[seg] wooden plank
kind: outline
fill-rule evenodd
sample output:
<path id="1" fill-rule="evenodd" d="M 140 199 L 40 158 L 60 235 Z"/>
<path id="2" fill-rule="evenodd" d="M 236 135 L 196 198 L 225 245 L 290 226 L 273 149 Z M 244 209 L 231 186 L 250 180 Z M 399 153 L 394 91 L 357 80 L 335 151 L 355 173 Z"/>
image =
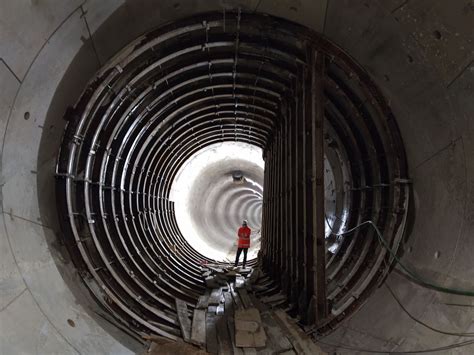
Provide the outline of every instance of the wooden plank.
<path id="1" fill-rule="evenodd" d="M 261 302 L 254 294 L 250 293 L 251 294 L 248 294 L 251 301 L 254 307 L 256 308 L 262 313 L 267 311 L 271 308 L 267 305 Z"/>
<path id="2" fill-rule="evenodd" d="M 191 335 L 190 341 L 194 344 L 201 346 L 206 346 L 206 310 L 196 309 L 195 308 L 194 312 L 192 324 Z"/>
<path id="3" fill-rule="evenodd" d="M 235 309 L 242 309 L 243 307 L 243 305 L 239 295 L 235 292 L 231 292 L 235 306 Z"/>
<path id="4" fill-rule="evenodd" d="M 233 306 L 233 301 L 232 296 L 230 292 L 225 292 L 224 295 L 224 300 L 225 312 L 226 316 L 233 316 L 234 311 Z"/>
<path id="5" fill-rule="evenodd" d="M 268 339 L 267 346 L 271 347 L 272 353 L 279 354 L 287 350 L 293 349 L 293 346 L 269 311 L 264 313 L 261 313 L 262 321 Z"/>
<path id="6" fill-rule="evenodd" d="M 245 289 L 239 288 L 241 289 L 237 289 L 237 291 L 242 301 L 243 305 L 245 308 L 249 308 L 252 307 L 252 303 L 249 297 L 247 290 Z"/>
<path id="7" fill-rule="evenodd" d="M 182 336 L 185 341 L 189 341 L 190 339 L 191 327 L 191 322 L 188 315 L 187 304 L 183 301 L 179 299 L 176 299 L 176 305 L 177 313 L 180 325 Z"/>
<path id="8" fill-rule="evenodd" d="M 265 286 L 264 285 L 264 290 L 259 292 L 260 295 L 273 294 L 271 293 L 277 292 L 280 290 L 280 286 L 275 284 L 272 282 Z"/>
<path id="9" fill-rule="evenodd" d="M 217 317 L 216 326 L 217 335 L 219 347 L 218 355 L 233 355 L 233 347 L 227 324 L 227 317 L 223 316 Z"/>
<path id="10" fill-rule="evenodd" d="M 196 308 L 200 309 L 204 309 L 208 307 L 208 302 L 210 295 L 211 291 L 210 289 L 206 289 L 205 293 L 198 298 L 198 301 L 196 305 Z"/>
<path id="11" fill-rule="evenodd" d="M 297 353 L 301 354 L 328 355 L 320 349 L 304 331 L 292 322 L 287 314 L 281 310 L 274 311 L 275 319 L 282 329 L 287 335 Z"/>
<path id="12" fill-rule="evenodd" d="M 235 325 L 235 340 L 236 346 L 241 347 L 249 348 L 256 347 L 264 347 L 266 344 L 266 335 L 262 323 L 259 310 L 255 308 L 249 308 L 242 310 L 236 310 L 234 319 Z M 246 326 L 250 323 L 256 323 L 256 329 L 246 329 Z M 239 324 L 244 323 L 241 325 Z"/>
<path id="13" fill-rule="evenodd" d="M 216 328 L 216 323 L 215 325 L 216 318 L 215 314 L 211 314 L 207 313 L 206 316 L 206 348 L 209 353 L 214 354 L 218 354 L 218 350 L 219 348 L 218 344 Z"/>
<path id="14" fill-rule="evenodd" d="M 222 289 L 220 288 L 215 288 L 217 289 L 213 289 L 209 298 L 208 305 L 211 306 L 216 306 L 220 304 L 221 303 L 222 295 Z"/>
<path id="15" fill-rule="evenodd" d="M 235 342 L 235 327 L 234 318 L 231 316 L 230 315 L 227 319 L 228 330 L 229 332 L 233 348 L 234 355 L 243 355 L 243 352 L 241 348 L 236 347 Z"/>
<path id="16" fill-rule="evenodd" d="M 206 309 L 208 306 L 209 299 L 209 295 L 203 295 L 199 297 L 196 307 L 198 309 Z"/>
<path id="17" fill-rule="evenodd" d="M 286 296 L 284 294 L 280 293 L 269 296 L 263 297 L 262 296 L 261 301 L 265 303 L 269 303 L 278 302 L 282 300 L 286 300 Z"/>

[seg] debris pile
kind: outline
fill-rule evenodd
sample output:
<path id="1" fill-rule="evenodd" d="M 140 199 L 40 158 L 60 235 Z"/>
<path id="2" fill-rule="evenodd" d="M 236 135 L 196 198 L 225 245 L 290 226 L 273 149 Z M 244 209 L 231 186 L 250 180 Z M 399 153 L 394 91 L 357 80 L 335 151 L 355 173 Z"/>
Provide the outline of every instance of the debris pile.
<path id="1" fill-rule="evenodd" d="M 176 309 L 181 330 L 183 341 L 168 340 L 160 337 L 154 339 L 149 352 L 155 355 L 164 354 L 191 354 L 195 355 L 214 354 L 233 354 L 237 355 L 256 354 L 283 354 L 287 355 L 304 354 L 324 354 L 287 314 L 279 306 L 289 305 L 286 297 L 282 294 L 270 278 L 262 273 L 258 268 L 242 269 L 224 265 L 202 265 L 202 276 L 207 286 L 206 292 L 198 298 L 196 306 L 176 299 Z"/>
<path id="2" fill-rule="evenodd" d="M 229 266 L 217 265 L 211 264 L 207 264 L 202 267 L 202 276 L 204 279 L 207 288 L 217 288 L 222 286 L 226 286 L 230 283 L 235 282 L 239 285 L 242 285 L 244 282 L 244 278 L 248 276 L 252 272 L 252 268 L 244 268 Z"/>

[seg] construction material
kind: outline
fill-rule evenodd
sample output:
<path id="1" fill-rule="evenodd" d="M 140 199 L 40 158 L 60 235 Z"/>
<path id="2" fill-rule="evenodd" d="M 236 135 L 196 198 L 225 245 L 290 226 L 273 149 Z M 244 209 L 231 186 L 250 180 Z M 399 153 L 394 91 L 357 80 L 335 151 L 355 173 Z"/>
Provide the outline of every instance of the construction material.
<path id="1" fill-rule="evenodd" d="M 199 297 L 198 302 L 196 306 L 196 308 L 200 309 L 204 309 L 208 307 L 209 299 L 210 295 L 210 291 L 208 290 L 205 291 L 207 292 L 203 295 Z"/>
<path id="2" fill-rule="evenodd" d="M 189 341 L 190 340 L 191 328 L 191 322 L 188 315 L 187 304 L 183 301 L 179 299 L 176 299 L 176 306 L 178 318 L 180 324 L 180 328 L 182 333 L 182 336 L 185 341 Z"/>
<path id="3" fill-rule="evenodd" d="M 266 335 L 262 325 L 262 321 L 258 309 L 254 308 L 249 308 L 244 310 L 236 310 L 234 319 L 235 323 L 235 338 L 236 346 L 248 348 L 249 347 L 265 347 L 266 343 Z"/>
<path id="4" fill-rule="evenodd" d="M 216 326 L 217 336 L 219 348 L 218 354 L 226 355 L 228 354 L 232 354 L 233 350 L 232 340 L 228 330 L 227 321 L 227 317 L 223 316 L 217 317 Z"/>
<path id="5" fill-rule="evenodd" d="M 324 352 L 310 339 L 302 329 L 295 324 L 283 310 L 276 310 L 274 314 L 278 323 L 288 336 L 297 353 L 300 354 L 328 355 Z"/>
<path id="6" fill-rule="evenodd" d="M 206 348 L 209 353 L 216 354 L 218 353 L 218 342 L 215 321 L 216 323 L 216 318 L 215 314 L 206 313 Z"/>
<path id="7" fill-rule="evenodd" d="M 222 290 L 221 288 L 217 288 L 212 291 L 208 301 L 208 305 L 211 306 L 216 306 L 220 304 L 222 299 Z"/>
<path id="8" fill-rule="evenodd" d="M 178 354 L 201 355 L 209 355 L 209 353 L 190 344 L 185 343 L 181 341 L 176 341 L 166 338 L 159 336 L 151 335 L 144 338 L 151 341 L 150 346 L 146 353 L 150 355 L 173 355 Z"/>
<path id="9" fill-rule="evenodd" d="M 193 317 L 192 325 L 190 342 L 197 345 L 202 346 L 206 346 L 206 311 L 199 309 L 195 309 Z"/>
<path id="10" fill-rule="evenodd" d="M 240 288 L 237 291 L 239 295 L 243 305 L 245 308 L 249 308 L 252 307 L 252 302 L 250 298 L 246 289 Z"/>

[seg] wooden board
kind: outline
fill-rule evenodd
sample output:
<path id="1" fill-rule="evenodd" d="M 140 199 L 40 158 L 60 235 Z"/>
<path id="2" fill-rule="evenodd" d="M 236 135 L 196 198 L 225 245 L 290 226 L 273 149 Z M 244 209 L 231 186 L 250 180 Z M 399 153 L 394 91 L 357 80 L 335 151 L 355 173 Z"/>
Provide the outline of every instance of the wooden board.
<path id="1" fill-rule="evenodd" d="M 208 296 L 202 295 L 204 296 L 200 296 L 196 305 L 196 308 L 199 309 L 205 309 L 209 306 L 208 305 L 209 296 Z"/>
<path id="2" fill-rule="evenodd" d="M 206 313 L 206 348 L 209 353 L 214 354 L 218 354 L 218 344 L 215 320 L 216 316 L 213 314 Z"/>
<path id="3" fill-rule="evenodd" d="M 270 307 L 267 305 L 261 302 L 254 294 L 250 293 L 249 292 L 249 297 L 254 307 L 258 309 L 261 313 L 266 312 L 270 310 Z"/>
<path id="4" fill-rule="evenodd" d="M 235 312 L 235 316 L 234 320 L 235 324 L 235 340 L 236 346 L 241 347 L 247 348 L 258 347 L 265 347 L 267 338 L 262 323 L 260 313 L 257 308 L 247 308 L 249 309 L 237 310 Z M 257 328 L 256 331 L 251 331 L 243 330 L 248 322 L 252 322 L 257 324 Z M 238 326 L 242 322 L 244 326 Z"/>
<path id="5" fill-rule="evenodd" d="M 233 306 L 233 301 L 232 296 L 230 292 L 225 292 L 224 295 L 224 300 L 225 312 L 226 316 L 233 316 L 233 311 L 234 313 Z"/>
<path id="6" fill-rule="evenodd" d="M 282 330 L 276 321 L 275 321 L 270 312 L 261 313 L 262 322 L 268 339 L 267 345 L 271 348 L 272 353 L 279 354 L 285 351 L 293 349 L 293 347 L 291 343 Z"/>
<path id="7" fill-rule="evenodd" d="M 210 295 L 210 291 L 208 290 L 206 290 L 205 294 L 199 297 L 196 307 L 196 308 L 201 309 L 206 309 L 208 306 L 209 299 Z"/>
<path id="8" fill-rule="evenodd" d="M 309 336 L 305 334 L 303 330 L 296 325 L 284 311 L 280 310 L 274 311 L 275 319 L 282 329 L 287 335 L 297 353 L 311 354 L 318 355 L 327 355 L 327 353 L 323 352 L 312 340 Z"/>
<path id="9" fill-rule="evenodd" d="M 233 355 L 233 347 L 231 338 L 228 330 L 227 321 L 227 317 L 222 316 L 217 318 L 216 325 L 217 336 L 218 340 L 219 348 L 218 355 Z"/>
<path id="10" fill-rule="evenodd" d="M 194 344 L 201 346 L 205 346 L 206 342 L 206 311 L 199 309 L 195 309 L 194 312 L 192 324 L 191 335 L 190 341 Z"/>
<path id="11" fill-rule="evenodd" d="M 243 308 L 243 305 L 241 300 L 240 297 L 237 292 L 236 293 L 234 289 L 231 285 L 231 289 L 230 292 L 232 296 L 235 305 L 234 309 L 239 309 Z"/>
<path id="12" fill-rule="evenodd" d="M 253 307 L 252 306 L 252 302 L 250 298 L 246 289 L 239 288 L 237 291 L 239 295 L 244 307 L 247 308 Z"/>
<path id="13" fill-rule="evenodd" d="M 260 300 L 265 303 L 272 303 L 279 302 L 283 300 L 284 301 L 286 300 L 286 296 L 281 293 L 278 293 L 271 296 L 261 297 L 261 299 Z"/>
<path id="14" fill-rule="evenodd" d="M 234 355 L 243 355 L 243 350 L 240 348 L 236 347 L 235 342 L 235 329 L 234 318 L 230 316 L 227 318 L 228 328 L 228 329 L 231 339 L 232 342 Z"/>
<path id="15" fill-rule="evenodd" d="M 191 322 L 188 315 L 187 304 L 183 301 L 179 299 L 176 299 L 176 306 L 178 318 L 183 339 L 188 342 L 190 338 L 191 328 Z"/>
<path id="16" fill-rule="evenodd" d="M 221 303 L 222 293 L 222 289 L 220 288 L 215 288 L 217 289 L 213 289 L 209 298 L 208 305 L 211 306 L 216 306 L 220 304 Z"/>

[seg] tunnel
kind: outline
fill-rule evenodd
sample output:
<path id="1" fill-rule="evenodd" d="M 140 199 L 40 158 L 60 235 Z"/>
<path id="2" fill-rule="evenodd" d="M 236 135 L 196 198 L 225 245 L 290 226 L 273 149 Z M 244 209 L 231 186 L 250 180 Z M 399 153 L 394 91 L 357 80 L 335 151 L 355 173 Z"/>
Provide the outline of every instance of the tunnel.
<path id="1" fill-rule="evenodd" d="M 262 271 L 271 293 L 285 295 L 282 308 L 324 353 L 426 353 L 469 354 L 474 351 L 474 257 L 474 210 L 473 37 L 474 9 L 470 1 L 298 1 L 294 0 L 198 1 L 72 1 L 5 1 L 0 4 L 0 51 L 2 146 L 2 200 L 0 353 L 117 354 L 144 353 L 151 335 L 178 341 L 184 337 L 179 321 L 178 300 L 191 312 L 207 288 L 200 271 L 208 264 L 233 264 L 237 246 L 236 231 L 244 219 L 253 230 L 247 265 Z"/>

